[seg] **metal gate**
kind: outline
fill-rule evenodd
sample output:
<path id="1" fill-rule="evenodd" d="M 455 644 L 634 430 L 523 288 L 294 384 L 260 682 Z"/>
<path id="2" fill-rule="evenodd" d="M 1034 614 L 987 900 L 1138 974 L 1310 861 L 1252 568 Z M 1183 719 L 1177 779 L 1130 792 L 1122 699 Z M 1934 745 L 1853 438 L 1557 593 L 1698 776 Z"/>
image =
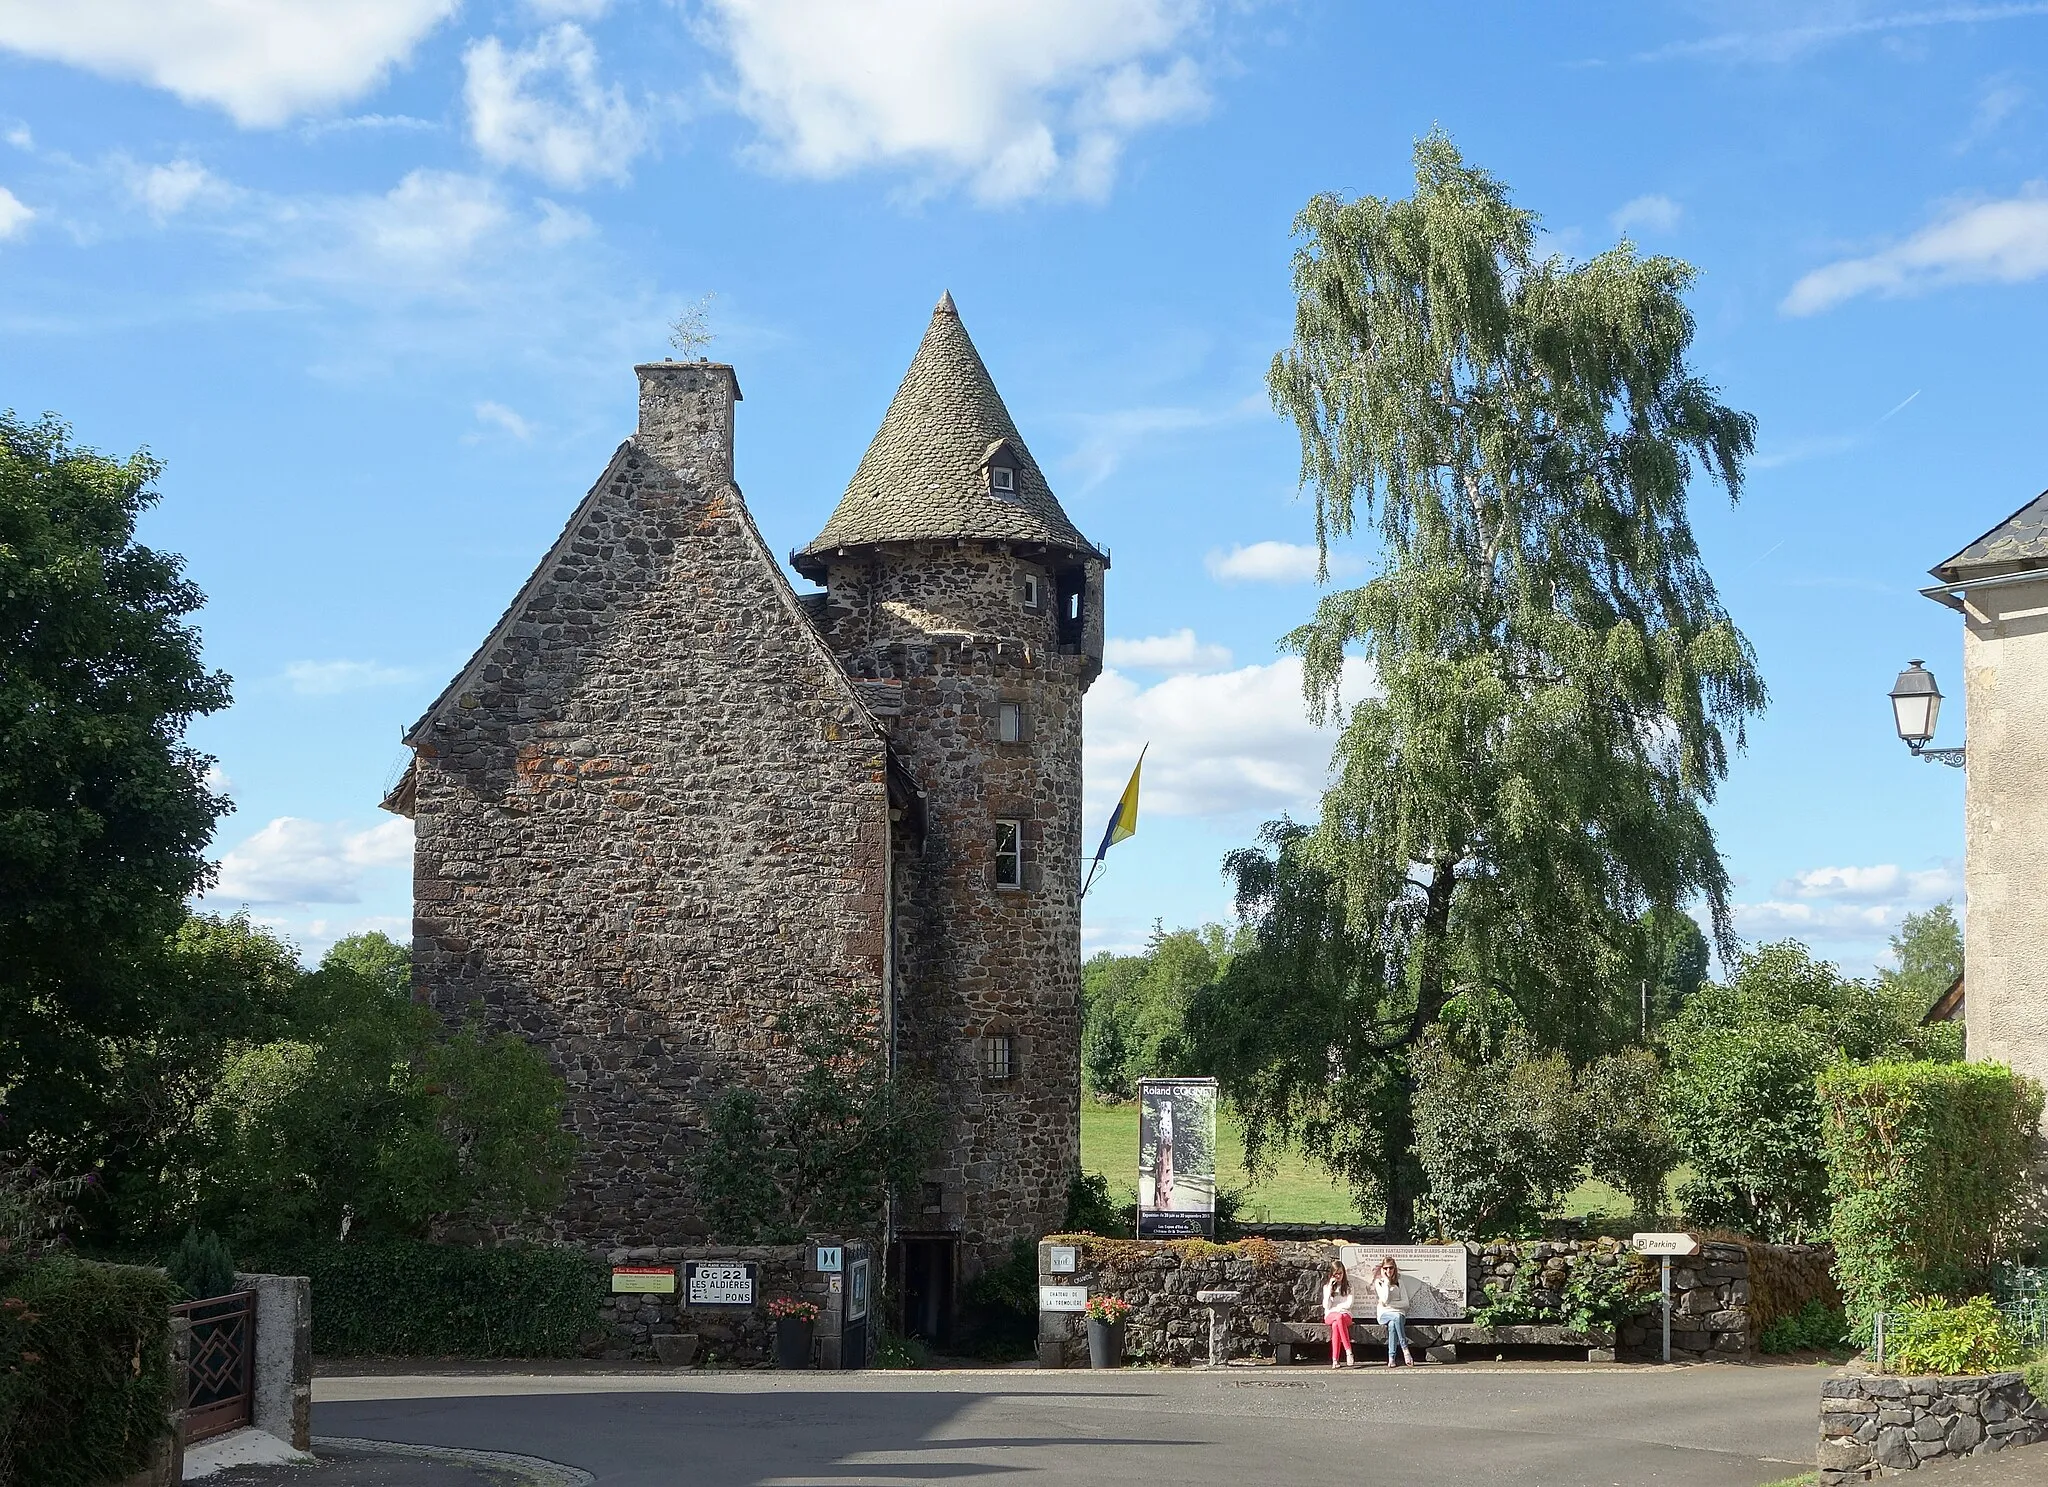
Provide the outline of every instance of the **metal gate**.
<path id="1" fill-rule="evenodd" d="M 253 1387 L 254 1293 L 246 1291 L 177 1305 L 172 1314 L 186 1318 L 191 1328 L 186 1397 L 186 1441 L 195 1442 L 250 1424 Z"/>

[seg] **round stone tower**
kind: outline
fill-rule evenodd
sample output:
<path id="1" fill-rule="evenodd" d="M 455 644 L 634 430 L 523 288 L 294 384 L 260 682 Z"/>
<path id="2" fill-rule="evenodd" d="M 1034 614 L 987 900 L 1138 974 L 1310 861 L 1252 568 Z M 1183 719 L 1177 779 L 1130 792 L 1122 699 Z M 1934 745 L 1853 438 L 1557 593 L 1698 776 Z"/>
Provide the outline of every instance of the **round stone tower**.
<path id="1" fill-rule="evenodd" d="M 1070 523 L 1017 429 L 947 294 L 831 521 L 792 562 L 826 592 L 812 603 L 822 632 L 889 731 L 892 758 L 923 807 L 894 812 L 888 964 L 894 1046 L 899 1064 L 934 1078 L 947 1114 L 947 1137 L 920 1190 L 897 1204 L 897 1276 L 910 1331 L 943 1337 L 955 1288 L 1021 1237 L 1034 1238 L 1061 1223 L 1069 1178 L 1079 1170 L 1082 697 L 1102 667 L 1103 575 L 1109 560 Z"/>

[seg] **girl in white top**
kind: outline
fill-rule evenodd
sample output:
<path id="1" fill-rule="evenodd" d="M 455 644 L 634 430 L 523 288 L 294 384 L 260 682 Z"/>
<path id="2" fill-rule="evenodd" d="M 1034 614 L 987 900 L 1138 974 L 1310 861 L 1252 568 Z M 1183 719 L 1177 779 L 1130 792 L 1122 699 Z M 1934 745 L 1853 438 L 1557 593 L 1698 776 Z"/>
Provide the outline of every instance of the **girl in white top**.
<path id="1" fill-rule="evenodd" d="M 1412 1365 L 1414 1361 L 1405 1336 L 1405 1313 L 1409 1302 L 1406 1282 L 1400 1275 L 1397 1264 L 1392 1257 L 1383 1257 L 1373 1270 L 1373 1287 L 1376 1301 L 1377 1319 L 1386 1329 L 1389 1368 L 1397 1366 L 1397 1362 Z"/>
<path id="2" fill-rule="evenodd" d="M 1340 1260 L 1332 1263 L 1322 1290 L 1322 1306 L 1323 1318 L 1329 1329 L 1331 1350 L 1331 1368 L 1338 1368 L 1340 1349 L 1343 1359 L 1342 1367 L 1355 1367 L 1350 1332 L 1352 1297 L 1348 1276 Z"/>

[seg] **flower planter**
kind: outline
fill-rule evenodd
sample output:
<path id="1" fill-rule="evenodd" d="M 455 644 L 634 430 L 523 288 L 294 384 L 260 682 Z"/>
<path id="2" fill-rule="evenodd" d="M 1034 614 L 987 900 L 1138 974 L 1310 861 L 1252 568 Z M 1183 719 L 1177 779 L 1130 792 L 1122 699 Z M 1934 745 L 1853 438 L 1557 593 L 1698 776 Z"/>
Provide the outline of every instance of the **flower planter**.
<path id="1" fill-rule="evenodd" d="M 777 1318 L 775 1324 L 776 1368 L 788 1370 L 801 1370 L 811 1368 L 814 1324 L 811 1320 L 795 1317 Z"/>
<path id="2" fill-rule="evenodd" d="M 1122 1322 L 1108 1322 L 1091 1319 L 1087 1323 L 1090 1363 L 1092 1369 L 1107 1369 L 1120 1368 L 1123 1362 L 1124 1326 Z"/>

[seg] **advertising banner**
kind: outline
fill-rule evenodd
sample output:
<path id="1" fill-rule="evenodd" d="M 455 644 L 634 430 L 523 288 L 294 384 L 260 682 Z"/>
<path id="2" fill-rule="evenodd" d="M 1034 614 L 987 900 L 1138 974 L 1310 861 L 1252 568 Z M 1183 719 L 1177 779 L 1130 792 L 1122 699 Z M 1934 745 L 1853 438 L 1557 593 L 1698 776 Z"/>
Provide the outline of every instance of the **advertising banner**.
<path id="1" fill-rule="evenodd" d="M 1138 1238 L 1214 1238 L 1218 1082 L 1212 1078 L 1142 1079 L 1138 1086 L 1139 1126 Z"/>
<path id="2" fill-rule="evenodd" d="M 1373 1284 L 1373 1272 L 1383 1258 L 1394 1259 L 1406 1299 L 1405 1314 L 1412 1321 L 1463 1319 L 1467 1313 L 1467 1251 L 1463 1245 L 1343 1245 L 1338 1250 L 1352 1289 L 1352 1314 L 1370 1322 L 1376 1313 L 1376 1294 Z"/>

